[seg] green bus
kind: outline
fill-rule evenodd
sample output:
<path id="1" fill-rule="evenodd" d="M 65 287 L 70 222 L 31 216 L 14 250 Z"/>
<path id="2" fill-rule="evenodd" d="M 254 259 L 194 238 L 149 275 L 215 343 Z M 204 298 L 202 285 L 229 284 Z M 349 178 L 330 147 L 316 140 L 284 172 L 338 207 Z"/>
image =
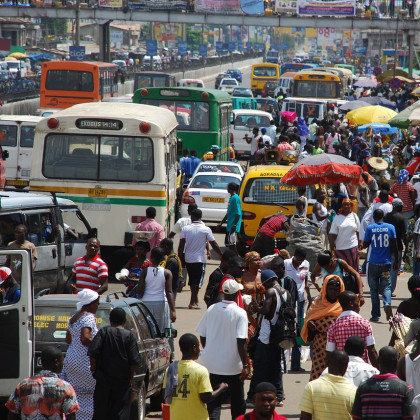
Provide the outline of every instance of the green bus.
<path id="1" fill-rule="evenodd" d="M 334 65 L 335 68 L 347 69 L 351 71 L 354 76 L 355 74 L 355 66 L 351 64 L 345 64 L 339 63 Z"/>
<path id="2" fill-rule="evenodd" d="M 182 147 L 191 150 L 197 150 L 197 155 L 200 159 L 215 145 L 219 147 L 218 160 L 229 160 L 230 130 L 230 119 L 232 107 L 231 97 L 227 92 L 210 89 L 200 88 L 170 87 L 161 88 L 157 87 L 149 87 L 136 90 L 133 97 L 133 102 L 165 108 L 174 112 L 178 122 L 177 135 L 182 141 Z"/>

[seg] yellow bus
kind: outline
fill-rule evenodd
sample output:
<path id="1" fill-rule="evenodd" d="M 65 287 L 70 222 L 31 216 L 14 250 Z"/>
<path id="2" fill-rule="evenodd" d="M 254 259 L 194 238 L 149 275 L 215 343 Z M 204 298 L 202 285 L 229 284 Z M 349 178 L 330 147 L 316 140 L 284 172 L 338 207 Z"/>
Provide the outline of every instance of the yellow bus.
<path id="1" fill-rule="evenodd" d="M 280 70 L 278 65 L 273 63 L 262 63 L 252 65 L 251 76 L 251 88 L 254 95 L 261 94 L 263 89 L 266 82 L 273 82 L 278 83 L 280 76 Z"/>
<path id="2" fill-rule="evenodd" d="M 298 72 L 295 76 L 292 89 L 293 93 L 292 97 L 309 98 L 336 99 L 344 99 L 345 94 L 342 80 L 337 73 L 328 71 L 320 71 L 316 70 L 310 70 Z"/>

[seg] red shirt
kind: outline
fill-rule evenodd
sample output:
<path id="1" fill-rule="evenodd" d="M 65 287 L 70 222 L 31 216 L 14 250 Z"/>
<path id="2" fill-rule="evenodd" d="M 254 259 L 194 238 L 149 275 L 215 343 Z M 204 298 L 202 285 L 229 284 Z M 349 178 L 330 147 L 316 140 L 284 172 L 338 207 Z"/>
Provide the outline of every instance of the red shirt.
<path id="1" fill-rule="evenodd" d="M 278 414 L 277 414 L 274 410 L 273 415 L 270 420 L 286 420 L 288 419 Z M 253 411 L 246 414 L 249 416 L 249 420 L 257 420 L 256 414 L 254 409 Z M 240 416 L 235 419 L 236 420 L 246 420 L 245 414 Z"/>
<path id="2" fill-rule="evenodd" d="M 284 216 L 282 215 L 276 215 L 272 217 L 259 229 L 259 233 L 262 233 L 271 238 L 274 238 L 275 234 L 280 231 L 283 227 L 286 220 Z"/>
<path id="3" fill-rule="evenodd" d="M 390 194 L 396 194 L 398 198 L 402 200 L 406 207 L 403 207 L 402 213 L 403 212 L 413 211 L 413 206 L 410 194 L 411 191 L 415 191 L 413 185 L 409 182 L 408 181 L 401 184 L 396 183 L 392 186 L 390 190 Z"/>
<path id="4" fill-rule="evenodd" d="M 390 196 L 388 198 L 388 203 L 392 203 L 394 199 L 394 197 Z M 374 200 L 375 203 L 381 202 L 380 201 L 379 197 L 375 197 Z"/>

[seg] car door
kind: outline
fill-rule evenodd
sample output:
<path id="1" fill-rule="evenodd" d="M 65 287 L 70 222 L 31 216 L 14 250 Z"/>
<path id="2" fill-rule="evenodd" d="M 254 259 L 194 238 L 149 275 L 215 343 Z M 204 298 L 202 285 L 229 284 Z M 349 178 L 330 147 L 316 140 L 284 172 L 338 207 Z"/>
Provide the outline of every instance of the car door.
<path id="1" fill-rule="evenodd" d="M 5 250 L 0 252 L 0 265 L 3 265 L 8 257 L 21 258 L 22 262 L 22 269 L 21 292 L 19 301 L 11 303 L 4 303 L 0 305 L 0 355 L 2 362 L 0 365 L 0 398 L 8 398 L 14 390 L 19 382 L 33 374 L 33 293 L 32 276 L 31 274 L 32 268 L 29 251 L 24 250 Z"/>

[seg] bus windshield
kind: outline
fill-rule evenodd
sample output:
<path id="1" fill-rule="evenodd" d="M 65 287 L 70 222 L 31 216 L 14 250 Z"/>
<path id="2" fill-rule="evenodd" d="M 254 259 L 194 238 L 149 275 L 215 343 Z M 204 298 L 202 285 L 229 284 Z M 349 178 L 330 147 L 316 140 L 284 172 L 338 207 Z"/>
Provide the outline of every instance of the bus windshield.
<path id="1" fill-rule="evenodd" d="M 151 138 L 141 137 L 131 137 L 61 134 L 48 134 L 45 140 L 43 168 L 43 173 L 46 178 L 68 179 L 104 180 L 135 182 L 148 182 L 152 180 L 154 173 L 153 147 Z"/>
<path id="2" fill-rule="evenodd" d="M 94 90 L 93 73 L 88 71 L 66 70 L 48 70 L 46 78 L 46 89 L 51 90 L 79 91 L 86 92 L 91 92 Z"/>
<path id="3" fill-rule="evenodd" d="M 267 76 L 272 77 L 276 77 L 277 75 L 277 69 L 274 67 L 255 67 L 254 70 L 254 76 L 261 77 Z"/>
<path id="4" fill-rule="evenodd" d="M 162 75 L 142 75 L 138 74 L 137 76 L 136 74 L 138 88 L 149 87 L 166 87 L 167 85 L 167 77 Z"/>
<path id="5" fill-rule="evenodd" d="M 286 185 L 279 182 L 279 178 L 275 177 L 262 178 L 251 178 L 248 182 L 245 188 L 243 198 L 244 202 L 260 204 L 294 204 L 298 198 L 298 193 L 295 186 Z"/>
<path id="6" fill-rule="evenodd" d="M 147 105 L 157 106 L 168 109 L 175 113 L 178 123 L 178 129 L 186 131 L 200 131 L 209 130 L 210 126 L 209 104 L 205 102 L 181 101 L 176 101 L 164 99 L 142 99 L 141 103 Z"/>
<path id="7" fill-rule="evenodd" d="M 319 98 L 340 98 L 340 84 L 337 82 L 306 80 L 294 80 L 294 96 L 298 97 Z"/>

